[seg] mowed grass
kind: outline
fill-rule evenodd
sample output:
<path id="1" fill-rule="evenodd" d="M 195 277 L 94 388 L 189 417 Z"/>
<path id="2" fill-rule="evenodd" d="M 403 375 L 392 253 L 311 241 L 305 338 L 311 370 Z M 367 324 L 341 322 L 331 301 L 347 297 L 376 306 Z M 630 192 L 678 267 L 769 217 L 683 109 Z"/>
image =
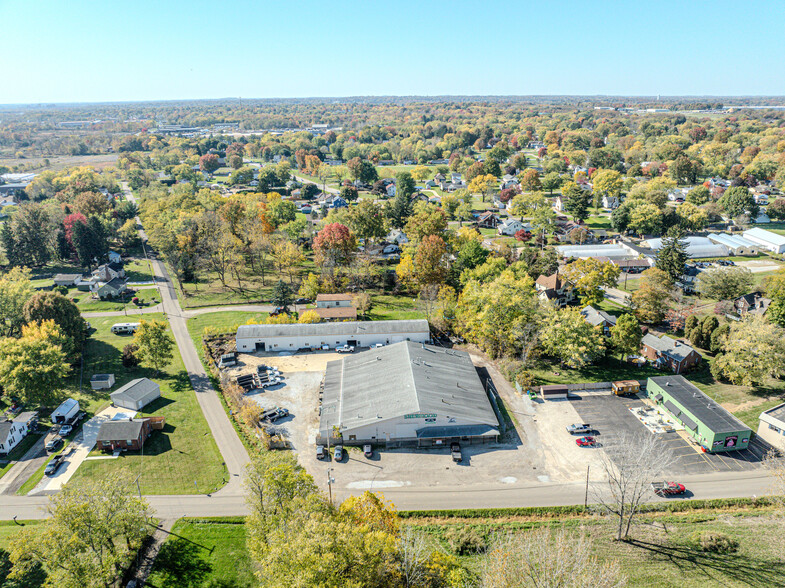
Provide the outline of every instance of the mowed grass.
<path id="1" fill-rule="evenodd" d="M 372 296 L 372 304 L 367 316 L 370 320 L 400 320 L 421 319 L 425 318 L 425 313 L 421 308 L 416 297 L 383 295 Z"/>
<path id="2" fill-rule="evenodd" d="M 202 335 L 206 327 L 210 327 L 217 330 L 222 333 L 232 333 L 236 331 L 236 326 L 245 324 L 250 320 L 262 322 L 270 315 L 264 312 L 254 313 L 239 311 L 224 311 L 202 314 L 187 320 L 187 328 L 197 350 L 201 350 L 202 340 Z"/>
<path id="3" fill-rule="evenodd" d="M 85 373 L 86 382 L 93 373 L 114 373 L 117 380 L 114 390 L 131 379 L 142 377 L 154 379 L 161 386 L 161 397 L 140 411 L 140 416 L 162 416 L 166 418 L 166 427 L 161 431 L 154 431 L 141 452 L 126 452 L 116 459 L 84 461 L 74 476 L 75 480 L 88 478 L 99 479 L 116 472 L 140 477 L 141 491 L 146 494 L 190 494 L 213 492 L 226 483 L 226 470 L 220 454 L 202 413 L 176 346 L 173 361 L 161 374 L 155 375 L 151 369 L 140 367 L 129 369 L 123 367 L 121 361 L 121 349 L 132 341 L 131 337 L 111 334 L 110 326 L 119 320 L 115 317 L 92 319 L 93 327 L 97 329 L 88 346 Z M 145 320 L 163 319 L 163 315 L 154 314 L 145 316 Z"/>
<path id="4" fill-rule="evenodd" d="M 251 561 L 246 548 L 246 532 L 243 518 L 192 519 L 184 518 L 176 522 L 162 552 L 166 555 L 166 549 L 172 549 L 172 554 L 177 554 L 181 564 L 187 562 L 187 570 L 201 570 L 203 575 L 202 580 L 194 585 L 231 586 L 237 588 L 244 588 L 258 584 L 252 573 Z M 146 582 L 147 586 L 164 587 L 166 578 L 163 570 L 167 557 L 159 558 Z"/>

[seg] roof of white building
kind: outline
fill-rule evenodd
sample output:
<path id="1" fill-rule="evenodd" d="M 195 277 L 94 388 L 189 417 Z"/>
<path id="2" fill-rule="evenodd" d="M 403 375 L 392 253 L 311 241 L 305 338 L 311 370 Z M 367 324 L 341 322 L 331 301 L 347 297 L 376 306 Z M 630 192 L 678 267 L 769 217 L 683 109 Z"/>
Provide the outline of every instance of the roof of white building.
<path id="1" fill-rule="evenodd" d="M 758 248 L 757 244 L 742 237 L 737 235 L 733 235 L 725 233 L 712 233 L 708 235 L 708 239 L 713 242 L 727 246 L 731 248 L 747 247 L 748 248 Z"/>
<path id="2" fill-rule="evenodd" d="M 340 360 L 328 363 L 325 378 L 320 429 L 327 430 L 336 424 L 349 430 L 385 420 L 413 415 L 431 414 L 450 417 L 498 428 L 498 422 L 472 361 L 466 352 L 411 342 L 403 342 L 349 356 Z"/>
<path id="3" fill-rule="evenodd" d="M 724 245 L 712 242 L 709 238 L 705 237 L 690 236 L 682 239 L 685 243 L 685 248 L 688 258 L 725 257 L 729 255 L 728 248 Z M 645 241 L 652 250 L 659 250 L 663 244 L 663 239 L 659 238 L 652 238 Z"/>
<path id="4" fill-rule="evenodd" d="M 562 257 L 568 257 L 583 258 L 596 257 L 606 257 L 612 259 L 617 258 L 634 258 L 639 256 L 635 252 L 619 244 L 598 244 L 594 245 L 562 245 L 554 247 Z"/>
<path id="5" fill-rule="evenodd" d="M 785 236 L 760 228 L 752 228 L 743 233 L 743 237 L 753 237 L 777 246 L 785 245 Z"/>
<path id="6" fill-rule="evenodd" d="M 238 326 L 237 339 L 251 338 L 316 336 L 339 335 L 337 336 L 363 335 L 429 332 L 428 322 L 424 319 L 409 320 L 367 321 L 302 324 L 276 324 L 244 325 Z"/>

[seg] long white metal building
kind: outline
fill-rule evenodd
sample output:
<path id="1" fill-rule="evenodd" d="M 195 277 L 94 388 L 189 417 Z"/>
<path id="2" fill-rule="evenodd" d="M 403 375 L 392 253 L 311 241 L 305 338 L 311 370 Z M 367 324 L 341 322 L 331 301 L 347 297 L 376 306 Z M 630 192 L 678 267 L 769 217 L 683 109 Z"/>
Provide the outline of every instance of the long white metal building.
<path id="1" fill-rule="evenodd" d="M 410 342 L 401 343 L 352 355 L 327 364 L 321 409 L 318 442 L 324 445 L 328 442 L 355 445 L 383 443 L 388 447 L 399 445 L 443 446 L 454 440 L 465 442 L 491 442 L 497 439 L 500 427 L 498 419 L 471 359 L 466 352 Z"/>
<path id="2" fill-rule="evenodd" d="M 368 347 L 379 344 L 388 345 L 404 341 L 412 341 L 424 343 L 430 340 L 430 329 L 427 321 L 423 319 L 413 320 L 366 321 L 301 324 L 277 324 L 243 325 L 239 327 L 236 336 L 237 351 L 250 353 L 257 351 L 296 351 L 300 349 L 317 349 L 326 346 L 333 348 L 344 345 L 360 347 Z"/>
<path id="3" fill-rule="evenodd" d="M 754 255 L 758 253 L 759 249 L 759 245 L 738 235 L 733 235 L 725 233 L 712 233 L 708 235 L 708 239 L 714 243 L 726 246 L 733 255 Z"/>
<path id="4" fill-rule="evenodd" d="M 775 253 L 785 253 L 785 236 L 766 230 L 759 228 L 752 228 L 743 233 L 744 238 L 757 244 L 762 248 Z"/>

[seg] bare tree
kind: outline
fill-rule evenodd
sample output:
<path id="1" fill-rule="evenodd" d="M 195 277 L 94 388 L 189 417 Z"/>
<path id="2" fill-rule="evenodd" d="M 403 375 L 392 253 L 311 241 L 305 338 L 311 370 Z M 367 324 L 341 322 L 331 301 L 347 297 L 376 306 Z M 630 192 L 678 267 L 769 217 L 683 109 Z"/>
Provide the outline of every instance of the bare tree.
<path id="1" fill-rule="evenodd" d="M 569 533 L 563 529 L 556 531 L 545 527 L 534 531 L 500 536 L 492 543 L 492 548 L 483 562 L 481 574 L 483 588 L 510 588 L 522 586 L 530 586 L 540 588 L 558 588 L 579 585 L 583 588 L 614 588 L 624 586 L 627 580 L 620 572 L 618 561 L 600 563 L 592 554 L 592 542 L 583 534 Z"/>
<path id="2" fill-rule="evenodd" d="M 602 469 L 607 479 L 594 487 L 594 497 L 602 510 L 618 518 L 617 541 L 627 537 L 635 516 L 640 513 L 640 507 L 647 497 L 652 496 L 651 483 L 673 463 L 673 454 L 660 441 L 656 435 L 647 432 L 635 434 L 623 432 L 601 453 Z"/>
<path id="3" fill-rule="evenodd" d="M 424 284 L 419 293 L 420 305 L 424 312 L 429 323 L 432 322 L 434 312 L 436 308 L 439 289 L 439 284 Z"/>
<path id="4" fill-rule="evenodd" d="M 357 294 L 353 297 L 356 309 L 364 317 L 369 310 L 371 306 L 371 295 L 366 292 L 362 292 Z"/>
<path id="5" fill-rule="evenodd" d="M 427 540 L 422 533 L 417 532 L 407 525 L 401 533 L 399 541 L 399 551 L 401 562 L 401 571 L 404 577 L 406 587 L 415 586 L 421 586 L 426 573 L 426 564 L 430 555 L 430 550 Z"/>

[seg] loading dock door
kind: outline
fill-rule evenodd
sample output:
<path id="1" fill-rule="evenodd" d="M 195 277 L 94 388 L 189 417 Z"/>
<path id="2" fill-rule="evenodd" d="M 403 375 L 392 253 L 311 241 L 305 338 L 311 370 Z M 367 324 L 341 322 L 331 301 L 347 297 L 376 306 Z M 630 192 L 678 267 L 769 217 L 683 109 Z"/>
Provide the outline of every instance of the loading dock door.
<path id="1" fill-rule="evenodd" d="M 357 340 L 347 340 L 347 345 L 352 346 L 357 346 Z"/>
<path id="2" fill-rule="evenodd" d="M 256 342 L 255 347 L 256 351 L 265 351 L 265 343 L 263 342 Z"/>

